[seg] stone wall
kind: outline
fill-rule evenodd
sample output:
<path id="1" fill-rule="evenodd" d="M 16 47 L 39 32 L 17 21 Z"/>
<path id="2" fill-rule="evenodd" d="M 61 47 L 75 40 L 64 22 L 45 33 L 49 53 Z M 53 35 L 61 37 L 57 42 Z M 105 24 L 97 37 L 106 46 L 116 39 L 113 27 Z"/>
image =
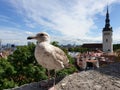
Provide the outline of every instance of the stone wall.
<path id="1" fill-rule="evenodd" d="M 98 69 L 94 70 L 83 71 L 78 73 L 75 73 L 71 75 L 67 76 L 58 82 L 55 87 L 55 90 L 120 90 L 120 63 L 114 63 L 116 64 L 112 64 L 103 68 Z M 44 88 L 40 86 L 43 82 L 46 82 L 44 81 L 39 81 L 41 82 L 36 82 L 24 85 L 20 87 L 12 89 L 13 90 L 48 90 L 47 88 Z M 49 90 L 53 90 L 51 87 L 52 87 L 52 83 L 51 86 L 50 85 Z M 52 80 L 51 83 L 53 82 Z"/>

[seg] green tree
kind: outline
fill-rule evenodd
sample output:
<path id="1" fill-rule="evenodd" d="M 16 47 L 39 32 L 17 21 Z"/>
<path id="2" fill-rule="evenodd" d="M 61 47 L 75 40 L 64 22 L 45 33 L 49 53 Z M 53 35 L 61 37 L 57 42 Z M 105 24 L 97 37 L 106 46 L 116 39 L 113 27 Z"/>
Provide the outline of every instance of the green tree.
<path id="1" fill-rule="evenodd" d="M 0 90 L 2 90 L 6 88 L 11 88 L 16 86 L 17 84 L 14 82 L 13 77 L 16 73 L 15 69 L 14 68 L 10 63 L 10 62 L 7 61 L 9 60 L 2 58 L 0 60 Z"/>
<path id="2" fill-rule="evenodd" d="M 24 84 L 33 82 L 47 79 L 48 78 L 46 74 L 46 69 L 41 66 L 37 63 L 35 59 L 34 54 L 35 45 L 34 44 L 30 44 L 27 46 L 18 46 L 15 52 L 6 59 L 0 59 L 0 90 L 2 89 L 15 87 L 16 85 L 19 86 Z M 57 76 L 61 76 L 68 75 L 76 71 L 76 69 L 73 64 L 74 63 L 74 59 L 68 55 L 68 51 L 64 48 L 62 48 L 64 52 L 65 52 L 68 57 L 70 61 L 71 67 L 57 72 Z M 58 44 L 58 42 L 54 42 L 53 45 L 54 45 L 61 48 Z"/>
<path id="3" fill-rule="evenodd" d="M 33 44 L 31 44 L 27 46 L 21 46 L 17 47 L 17 49 L 13 54 L 8 57 L 9 62 L 12 64 L 17 72 L 14 76 L 13 79 L 18 85 L 22 85 L 23 84 L 32 82 L 37 81 L 44 80 L 42 79 L 47 79 L 47 77 L 45 73 L 46 70 L 39 65 L 38 64 L 35 59 L 34 57 L 34 53 L 35 45 Z"/>
<path id="4" fill-rule="evenodd" d="M 60 47 L 59 44 L 59 42 L 55 41 L 51 42 L 51 44 L 55 46 Z"/>
<path id="5" fill-rule="evenodd" d="M 71 52 L 79 52 L 83 53 L 84 52 L 89 51 L 89 49 L 81 47 L 71 47 L 67 49 Z"/>
<path id="6" fill-rule="evenodd" d="M 113 47 L 114 52 L 115 51 L 119 49 L 120 49 L 120 44 L 114 44 Z"/>

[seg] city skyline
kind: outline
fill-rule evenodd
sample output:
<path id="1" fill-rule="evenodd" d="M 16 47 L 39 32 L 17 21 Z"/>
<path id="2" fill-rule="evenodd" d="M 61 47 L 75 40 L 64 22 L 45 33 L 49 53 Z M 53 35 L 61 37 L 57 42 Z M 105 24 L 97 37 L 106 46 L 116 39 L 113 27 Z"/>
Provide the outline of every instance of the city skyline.
<path id="1" fill-rule="evenodd" d="M 14 44 L 27 44 L 27 36 L 34 35 L 39 32 L 46 32 L 50 34 L 52 41 L 57 41 L 61 44 L 73 44 L 94 43 L 102 43 L 102 31 L 105 25 L 105 21 L 107 9 L 107 5 L 109 6 L 110 24 L 112 28 L 113 26 L 113 43 L 120 43 L 120 36 L 119 38 L 120 30 L 120 17 L 119 19 L 120 14 L 119 10 L 120 6 L 120 1 L 116 0 L 92 0 L 88 1 L 78 0 L 54 0 L 54 2 L 51 2 L 51 0 L 1 0 L 0 3 L 0 38 L 4 44 L 8 42 Z"/>

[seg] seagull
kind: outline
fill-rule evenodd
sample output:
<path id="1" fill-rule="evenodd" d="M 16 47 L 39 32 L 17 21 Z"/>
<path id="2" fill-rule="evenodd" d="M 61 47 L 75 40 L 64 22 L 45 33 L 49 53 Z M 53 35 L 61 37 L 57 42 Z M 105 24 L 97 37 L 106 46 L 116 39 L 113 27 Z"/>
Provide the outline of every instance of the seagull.
<path id="1" fill-rule="evenodd" d="M 37 44 L 35 50 L 35 57 L 38 63 L 39 64 L 43 67 L 47 69 L 48 71 L 48 79 L 50 75 L 49 71 L 51 70 L 54 70 L 55 72 L 54 80 L 54 84 L 52 85 L 55 85 L 56 71 L 61 70 L 68 66 L 69 64 L 69 60 L 64 52 L 64 51 L 57 47 L 50 44 L 50 37 L 47 33 L 43 32 L 41 32 L 39 33 L 34 36 L 30 36 L 26 39 L 35 39 L 37 40 Z"/>

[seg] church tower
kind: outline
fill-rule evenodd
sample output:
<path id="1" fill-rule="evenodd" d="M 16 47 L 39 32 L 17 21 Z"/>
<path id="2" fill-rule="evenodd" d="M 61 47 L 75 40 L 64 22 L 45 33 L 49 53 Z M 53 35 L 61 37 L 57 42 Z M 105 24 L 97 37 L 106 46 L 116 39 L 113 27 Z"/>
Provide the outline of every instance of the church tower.
<path id="1" fill-rule="evenodd" d="M 102 48 L 103 46 L 103 52 L 109 53 L 107 52 L 113 52 L 112 38 L 112 31 L 113 33 L 112 28 L 110 25 L 110 21 L 109 16 L 108 6 L 107 5 L 107 10 L 105 22 L 105 27 L 104 27 L 102 32 L 103 36 L 103 43 Z"/>

